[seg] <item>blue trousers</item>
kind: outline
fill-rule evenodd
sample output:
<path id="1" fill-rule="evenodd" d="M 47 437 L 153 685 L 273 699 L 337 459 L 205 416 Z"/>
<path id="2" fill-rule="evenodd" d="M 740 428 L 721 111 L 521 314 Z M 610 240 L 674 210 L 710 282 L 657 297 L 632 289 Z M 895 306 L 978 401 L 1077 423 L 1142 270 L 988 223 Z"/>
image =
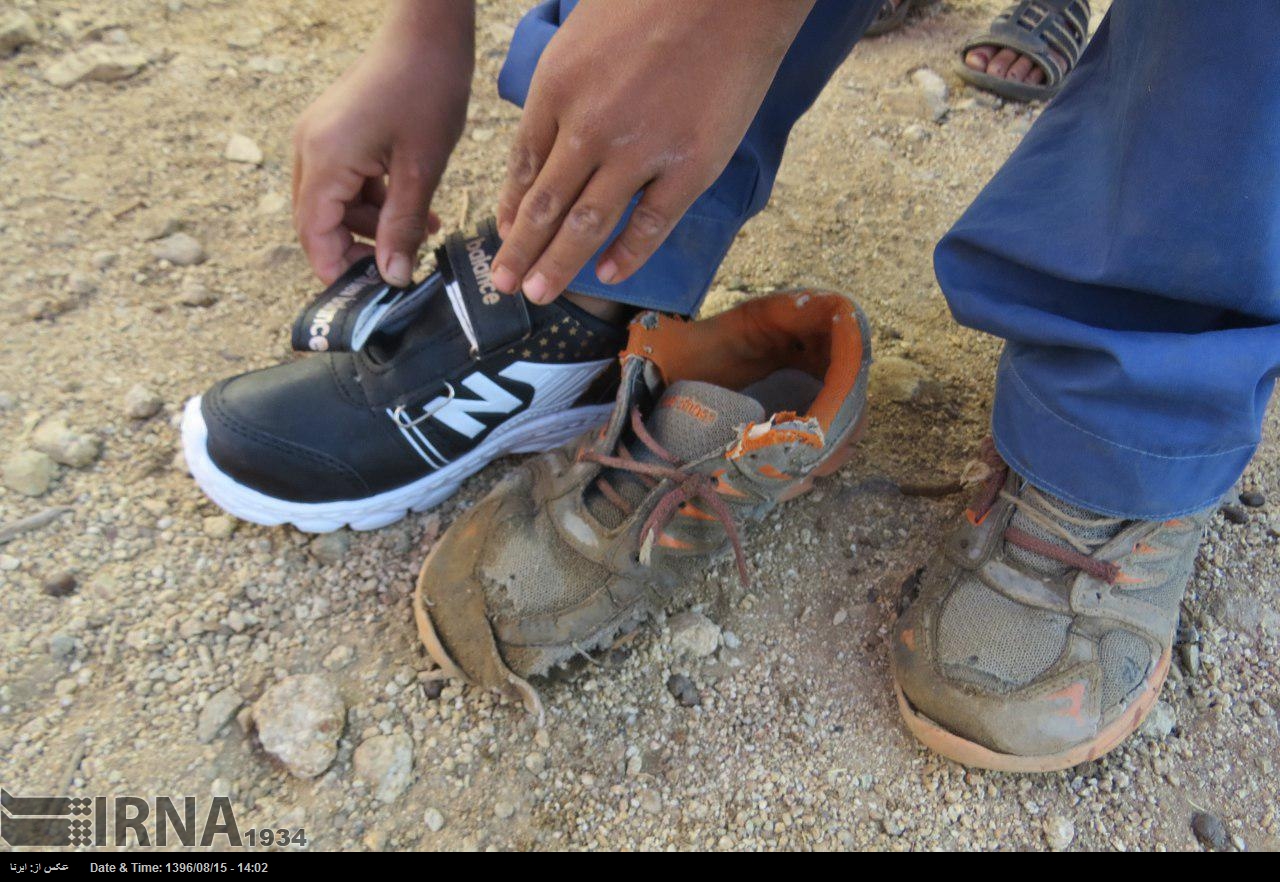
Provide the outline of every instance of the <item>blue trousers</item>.
<path id="1" fill-rule="evenodd" d="M 1215 503 L 1237 480 L 1259 443 L 1264 411 L 1280 369 L 1280 96 L 1268 85 L 1280 78 L 1280 5 L 1272 0 L 1235 0 L 1228 16 L 1218 5 L 1187 0 L 1116 0 L 1075 72 L 995 177 L 939 243 L 934 254 L 937 278 L 957 321 L 1007 340 L 998 370 L 992 426 L 998 450 L 1030 482 L 1076 504 L 1118 517 L 1168 519 Z M 766 204 L 789 132 L 852 48 L 881 3 L 877 0 L 818 0 L 738 150 L 717 182 L 697 200 L 667 242 L 640 272 L 620 286 L 601 285 L 589 264 L 571 288 L 639 306 L 685 313 L 695 312 L 740 225 Z M 538 58 L 575 0 L 549 0 L 531 11 L 518 27 L 498 85 L 502 96 L 522 105 Z"/>

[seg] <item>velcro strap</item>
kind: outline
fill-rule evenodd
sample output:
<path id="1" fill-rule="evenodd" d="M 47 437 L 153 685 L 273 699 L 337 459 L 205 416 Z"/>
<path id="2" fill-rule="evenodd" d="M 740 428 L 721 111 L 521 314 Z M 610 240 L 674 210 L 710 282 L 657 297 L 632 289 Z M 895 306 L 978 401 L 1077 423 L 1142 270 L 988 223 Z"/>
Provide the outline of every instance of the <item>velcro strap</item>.
<path id="1" fill-rule="evenodd" d="M 491 265 L 500 245 L 495 223 L 490 218 L 480 224 L 474 236 L 467 236 L 457 233 L 451 235 L 437 252 L 437 262 L 450 300 L 459 321 L 471 345 L 473 358 L 483 358 L 529 336 L 532 325 L 524 297 L 520 294 L 508 295 L 499 292 L 491 282 Z"/>
<path id="2" fill-rule="evenodd" d="M 374 257 L 370 256 L 356 262 L 297 317 L 292 330 L 292 347 L 298 351 L 356 351 L 361 349 L 375 330 L 393 325 L 403 318 L 417 311 L 439 285 L 439 274 L 434 274 L 422 283 L 410 288 L 399 288 L 388 285 L 380 276 Z"/>

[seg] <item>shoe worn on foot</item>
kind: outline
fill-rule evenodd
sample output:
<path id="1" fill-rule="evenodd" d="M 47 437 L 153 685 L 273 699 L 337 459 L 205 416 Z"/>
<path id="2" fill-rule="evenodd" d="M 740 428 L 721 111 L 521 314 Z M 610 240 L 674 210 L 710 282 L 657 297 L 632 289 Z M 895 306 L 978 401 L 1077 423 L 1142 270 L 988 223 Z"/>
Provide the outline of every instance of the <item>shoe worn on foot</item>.
<path id="1" fill-rule="evenodd" d="M 891 657 L 900 709 L 911 732 L 932 750 L 965 765 L 1008 771 L 1047 771 L 1067 768 L 1104 755 L 1135 730 L 1154 704 L 1168 670 L 1180 605 L 1210 511 L 1167 521 L 1132 521 L 1100 516 L 1034 488 L 1005 464 L 988 440 L 983 459 L 989 474 L 974 506 L 922 575 L 918 597 L 897 623 Z"/>
<path id="2" fill-rule="evenodd" d="M 521 465 L 448 530 L 426 558 L 414 600 L 420 632 L 429 651 L 447 674 L 487 687 L 513 686 L 533 706 L 537 698 L 524 679 L 607 642 L 619 631 L 662 606 L 720 555 L 734 549 L 743 578 L 747 573 L 738 524 L 761 516 L 848 460 L 862 422 L 870 351 L 866 321 L 851 301 L 838 294 L 794 292 L 753 300 L 712 318 L 692 323 L 648 312 L 632 321 L 617 399 L 605 428 Z"/>
<path id="3" fill-rule="evenodd" d="M 412 289 L 391 288 L 382 281 L 371 258 L 359 262 L 303 312 L 293 328 L 293 347 L 309 357 L 224 380 L 187 404 L 182 423 L 187 466 L 204 492 L 223 509 L 243 519 L 270 526 L 288 522 L 307 531 L 377 528 L 442 502 L 468 477 L 493 459 L 508 453 L 547 450 L 602 422 L 609 414 L 615 359 L 625 339 L 624 329 L 596 318 L 562 298 L 545 307 L 496 292 L 489 279 L 490 264 L 499 244 L 491 221 L 470 238 L 455 234 L 437 253 L 437 271 Z"/>

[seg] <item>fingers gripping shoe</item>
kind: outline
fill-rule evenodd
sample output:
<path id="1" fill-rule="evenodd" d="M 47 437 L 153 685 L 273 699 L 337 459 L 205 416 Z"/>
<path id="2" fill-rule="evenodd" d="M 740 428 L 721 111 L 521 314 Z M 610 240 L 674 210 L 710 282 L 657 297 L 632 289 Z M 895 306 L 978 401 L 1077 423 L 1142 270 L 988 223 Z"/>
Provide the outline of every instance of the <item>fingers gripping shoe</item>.
<path id="1" fill-rule="evenodd" d="M 1068 768 L 1109 752 L 1138 727 L 1155 702 L 1168 670 L 1182 595 L 1189 580 L 1209 511 L 1167 521 L 1134 521 L 1099 516 L 1036 489 L 1011 470 L 988 443 L 983 455 L 989 474 L 977 500 L 923 574 L 918 596 L 897 623 L 891 656 L 900 710 L 911 732 L 929 748 L 962 764 L 1006 771 L 1048 771 Z"/>
<path id="2" fill-rule="evenodd" d="M 438 504 L 455 492 L 461 482 L 497 456 L 551 448 L 602 422 L 609 415 L 616 356 L 625 339 L 624 329 L 595 318 L 562 298 L 547 306 L 530 305 L 523 297 L 498 294 L 489 281 L 489 265 L 499 245 L 491 221 L 470 238 L 454 234 L 437 253 L 437 271 L 413 289 L 390 288 L 381 280 L 371 257 L 356 264 L 300 316 L 293 329 L 293 346 L 309 357 L 224 380 L 186 405 L 182 428 L 185 459 L 197 483 L 216 504 L 240 518 L 265 525 L 291 523 L 304 530 L 373 529 Z"/>
<path id="3" fill-rule="evenodd" d="M 424 644 L 446 674 L 490 688 L 514 687 L 533 708 L 537 696 L 524 678 L 541 674 L 576 654 L 605 644 L 620 630 L 665 604 L 719 555 L 733 550 L 744 578 L 747 571 L 738 524 L 759 518 L 847 460 L 862 425 L 870 350 L 865 318 L 841 295 L 800 292 L 767 296 L 703 321 L 691 323 L 649 312 L 632 321 L 616 403 L 604 428 L 514 469 L 485 499 L 460 517 L 433 548 L 421 571 L 414 607 Z"/>

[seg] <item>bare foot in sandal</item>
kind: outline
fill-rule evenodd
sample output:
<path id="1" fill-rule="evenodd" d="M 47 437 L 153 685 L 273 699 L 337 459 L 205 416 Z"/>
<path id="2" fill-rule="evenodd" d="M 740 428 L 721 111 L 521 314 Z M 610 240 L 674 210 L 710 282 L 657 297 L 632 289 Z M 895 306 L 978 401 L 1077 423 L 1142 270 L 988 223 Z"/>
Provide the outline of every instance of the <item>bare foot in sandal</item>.
<path id="1" fill-rule="evenodd" d="M 1026 101 L 1047 99 L 1055 95 L 1065 78 L 1078 62 L 1088 38 L 1090 7 L 1088 0 L 1017 0 L 997 16 L 985 33 L 972 38 L 963 46 L 958 74 L 970 84 L 1013 100 Z"/>

